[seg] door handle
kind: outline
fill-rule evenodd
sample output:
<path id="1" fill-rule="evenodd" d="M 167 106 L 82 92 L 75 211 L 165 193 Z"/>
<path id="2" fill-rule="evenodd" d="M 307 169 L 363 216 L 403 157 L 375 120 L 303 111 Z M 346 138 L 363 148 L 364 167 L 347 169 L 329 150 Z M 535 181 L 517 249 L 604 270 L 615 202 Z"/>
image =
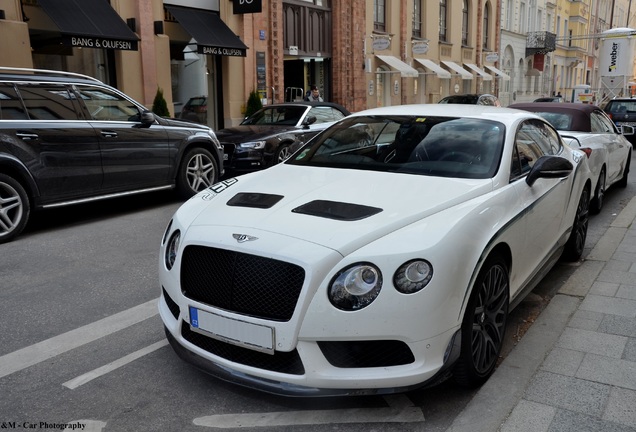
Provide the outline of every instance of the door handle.
<path id="1" fill-rule="evenodd" d="M 16 134 L 18 138 L 19 138 L 25 141 L 32 140 L 36 140 L 40 137 L 38 135 L 33 133 L 17 132 Z"/>
<path id="2" fill-rule="evenodd" d="M 102 137 L 107 138 L 115 138 L 119 135 L 114 131 L 101 131 L 101 133 Z"/>

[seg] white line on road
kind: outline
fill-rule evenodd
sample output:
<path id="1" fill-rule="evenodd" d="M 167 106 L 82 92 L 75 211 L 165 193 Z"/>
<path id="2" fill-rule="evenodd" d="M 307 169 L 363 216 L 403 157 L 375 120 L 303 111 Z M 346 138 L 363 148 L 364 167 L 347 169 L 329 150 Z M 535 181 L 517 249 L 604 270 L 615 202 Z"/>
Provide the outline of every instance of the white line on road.
<path id="1" fill-rule="evenodd" d="M 325 424 L 364 423 L 404 423 L 421 422 L 425 420 L 421 409 L 414 406 L 413 402 L 404 395 L 385 396 L 385 399 L 389 404 L 389 408 L 369 408 L 334 410 L 316 410 L 243 414 L 230 414 L 206 416 L 194 419 L 193 423 L 198 426 L 222 429 L 262 427 L 287 426 Z"/>
<path id="2" fill-rule="evenodd" d="M 91 342 L 131 326 L 158 314 L 157 304 L 158 298 L 95 322 L 5 355 L 0 358 L 0 378 L 4 377 Z"/>
<path id="3" fill-rule="evenodd" d="M 137 359 L 162 347 L 168 345 L 168 340 L 162 340 L 140 350 L 134 352 L 94 370 L 66 382 L 62 385 L 70 389 L 74 389 L 94 379 L 102 376 Z"/>

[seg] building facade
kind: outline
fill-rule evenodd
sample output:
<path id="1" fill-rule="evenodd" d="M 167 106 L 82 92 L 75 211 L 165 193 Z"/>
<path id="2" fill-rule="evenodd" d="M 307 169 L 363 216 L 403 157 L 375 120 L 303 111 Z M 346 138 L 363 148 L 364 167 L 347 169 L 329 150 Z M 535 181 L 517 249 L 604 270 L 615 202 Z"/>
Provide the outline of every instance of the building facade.
<path id="1" fill-rule="evenodd" d="M 560 92 L 567 97 L 577 86 L 588 85 L 593 92 L 599 86 L 598 61 L 599 33 L 610 28 L 634 26 L 630 0 L 313 0 L 0 0 L 0 66 L 63 70 L 93 76 L 116 87 L 150 108 L 160 88 L 172 114 L 176 116 L 190 97 L 207 96 L 207 123 L 215 129 L 234 125 L 242 120 L 245 104 L 251 91 L 257 91 L 264 103 L 300 100 L 311 85 L 317 85 L 326 100 L 341 103 L 352 111 L 381 106 L 416 103 L 435 103 L 445 96 L 460 93 L 493 93 L 506 105 Z"/>

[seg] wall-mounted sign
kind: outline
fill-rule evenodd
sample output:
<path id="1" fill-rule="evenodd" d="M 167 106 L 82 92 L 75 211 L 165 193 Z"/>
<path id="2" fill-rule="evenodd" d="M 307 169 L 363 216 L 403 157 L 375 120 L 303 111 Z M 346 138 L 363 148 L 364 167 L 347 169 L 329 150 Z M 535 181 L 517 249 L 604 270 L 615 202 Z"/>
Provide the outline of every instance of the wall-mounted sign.
<path id="1" fill-rule="evenodd" d="M 373 39 L 373 49 L 374 51 L 379 50 L 385 50 L 389 48 L 391 44 L 391 40 L 389 36 L 374 36 Z"/>
<path id="2" fill-rule="evenodd" d="M 374 93 L 374 82 L 373 80 L 369 80 L 368 88 L 368 92 L 371 97 Z"/>
<path id="3" fill-rule="evenodd" d="M 289 46 L 289 55 L 298 55 L 298 51 L 299 52 L 298 46 Z"/>
<path id="4" fill-rule="evenodd" d="M 63 36 L 63 43 L 74 47 L 91 48 L 97 48 L 121 50 L 138 50 L 138 41 L 105 39 L 97 37 Z"/>
<path id="5" fill-rule="evenodd" d="M 418 41 L 413 43 L 412 50 L 413 54 L 425 54 L 427 53 L 429 49 L 429 45 L 427 41 Z"/>
<path id="6" fill-rule="evenodd" d="M 486 54 L 485 60 L 488 62 L 497 62 L 499 59 L 499 55 L 497 54 L 499 53 L 493 52 Z"/>
<path id="7" fill-rule="evenodd" d="M 259 13 L 262 12 L 262 0 L 233 0 L 233 14 Z"/>
<path id="8" fill-rule="evenodd" d="M 396 80 L 394 82 L 394 94 L 397 95 L 399 94 L 399 82 L 400 81 Z"/>
<path id="9" fill-rule="evenodd" d="M 259 40 L 265 40 L 266 36 L 266 34 L 265 30 L 259 30 Z"/>

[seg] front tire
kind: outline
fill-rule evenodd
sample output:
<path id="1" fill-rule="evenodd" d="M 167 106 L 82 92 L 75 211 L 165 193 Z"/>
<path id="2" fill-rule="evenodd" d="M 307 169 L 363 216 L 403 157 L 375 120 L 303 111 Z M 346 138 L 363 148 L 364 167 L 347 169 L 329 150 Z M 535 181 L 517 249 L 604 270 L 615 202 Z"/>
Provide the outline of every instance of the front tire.
<path id="1" fill-rule="evenodd" d="M 289 144 L 281 144 L 277 149 L 273 161 L 273 165 L 275 165 L 283 162 L 288 159 L 291 155 L 291 151 L 290 146 Z"/>
<path id="2" fill-rule="evenodd" d="M 27 193 L 22 185 L 16 180 L 9 176 L 4 174 L 0 174 L 0 243 L 4 243 L 12 240 L 21 233 L 27 223 L 30 213 L 30 204 Z"/>
<path id="3" fill-rule="evenodd" d="M 590 205 L 590 209 L 592 213 L 597 214 L 601 211 L 604 201 L 605 192 L 606 188 L 606 180 L 605 169 L 603 168 L 600 173 L 596 188 L 595 189 L 595 193 Z"/>
<path id="4" fill-rule="evenodd" d="M 218 181 L 218 171 L 217 162 L 209 151 L 200 147 L 189 150 L 184 156 L 180 166 L 177 178 L 177 192 L 182 198 L 187 199 L 199 192 L 207 188 Z"/>
<path id="5" fill-rule="evenodd" d="M 631 158 L 632 155 L 630 150 L 627 156 L 625 167 L 623 173 L 623 175 L 619 181 L 617 182 L 617 186 L 624 188 L 627 186 L 628 182 L 628 177 L 630 168 Z"/>
<path id="6" fill-rule="evenodd" d="M 578 261 L 582 256 L 585 245 L 589 220 L 589 192 L 587 188 L 584 188 L 579 201 L 571 233 L 569 238 L 565 246 L 562 257 L 567 261 Z"/>
<path id="7" fill-rule="evenodd" d="M 453 377 L 458 384 L 468 387 L 475 387 L 484 383 L 494 371 L 503 343 L 507 322 L 509 303 L 509 276 L 507 262 L 498 254 L 490 257 L 484 264 L 475 281 L 462 323 L 461 332 L 461 349 L 460 356 L 454 368 Z"/>

